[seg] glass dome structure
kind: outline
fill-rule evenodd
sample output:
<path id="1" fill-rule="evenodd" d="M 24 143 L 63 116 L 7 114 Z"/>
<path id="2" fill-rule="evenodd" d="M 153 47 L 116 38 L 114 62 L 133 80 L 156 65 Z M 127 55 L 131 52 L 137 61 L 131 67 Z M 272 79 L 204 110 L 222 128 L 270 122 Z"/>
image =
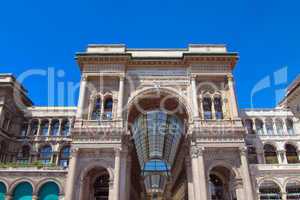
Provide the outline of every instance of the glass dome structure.
<path id="1" fill-rule="evenodd" d="M 135 145 L 137 152 L 139 162 L 143 174 L 142 174 L 145 178 L 145 184 L 147 189 L 163 189 L 172 166 L 175 158 L 177 149 L 181 139 L 183 131 L 183 124 L 181 120 L 175 115 L 171 115 L 159 110 L 153 110 L 155 111 L 150 111 L 137 117 L 133 124 L 133 136 Z"/>

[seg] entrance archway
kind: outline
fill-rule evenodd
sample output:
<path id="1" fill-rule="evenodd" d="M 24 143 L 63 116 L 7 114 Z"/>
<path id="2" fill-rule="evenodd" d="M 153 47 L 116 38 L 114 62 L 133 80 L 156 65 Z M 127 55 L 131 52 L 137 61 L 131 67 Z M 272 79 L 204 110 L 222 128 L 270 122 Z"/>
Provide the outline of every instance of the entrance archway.
<path id="1" fill-rule="evenodd" d="M 94 182 L 93 186 L 94 192 L 94 199 L 97 200 L 108 200 L 109 194 L 109 175 L 106 173 L 103 174 L 98 176 Z"/>
<path id="2" fill-rule="evenodd" d="M 134 151 L 132 153 L 132 160 L 136 162 L 132 164 L 133 167 L 138 168 L 139 173 L 138 176 L 140 181 L 140 186 L 136 187 L 136 183 L 132 182 L 131 184 L 135 186 L 133 193 L 130 194 L 130 199 L 172 199 L 176 199 L 180 196 L 188 196 L 184 194 L 186 192 L 184 184 L 181 188 L 173 188 L 177 186 L 173 182 L 178 181 L 179 178 L 172 180 L 170 178 L 175 168 L 179 171 L 181 171 L 182 165 L 176 165 L 176 157 L 181 150 L 180 146 L 182 145 L 186 131 L 186 125 L 189 120 L 189 116 L 185 105 L 178 95 L 160 88 L 158 89 L 145 91 L 141 94 L 134 98 L 134 102 L 130 102 L 128 113 L 128 121 L 129 127 L 133 140 Z M 186 177 L 184 169 L 181 177 Z M 186 184 L 186 181 L 180 180 L 180 183 Z M 172 194 L 172 191 L 176 191 L 177 195 Z"/>
<path id="3" fill-rule="evenodd" d="M 209 184 L 208 186 L 210 198 L 212 200 L 227 200 L 236 199 L 236 192 L 234 187 L 233 187 L 235 180 L 236 176 L 233 172 L 233 171 L 225 167 L 221 166 L 217 166 L 213 168 L 212 169 L 209 174 Z"/>
<path id="4" fill-rule="evenodd" d="M 110 181 L 110 176 L 108 172 L 105 168 L 99 167 L 95 167 L 91 169 L 90 169 L 84 176 L 82 183 L 83 189 L 82 187 L 81 198 L 79 199 L 86 200 L 108 200 L 110 195 L 110 189 L 109 185 Z"/>

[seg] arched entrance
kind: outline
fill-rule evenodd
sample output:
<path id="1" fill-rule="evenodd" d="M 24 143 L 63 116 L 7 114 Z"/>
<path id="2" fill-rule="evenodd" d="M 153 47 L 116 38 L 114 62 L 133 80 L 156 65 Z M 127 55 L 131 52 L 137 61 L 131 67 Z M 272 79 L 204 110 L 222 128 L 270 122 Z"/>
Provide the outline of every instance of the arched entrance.
<path id="1" fill-rule="evenodd" d="M 32 200 L 32 195 L 33 189 L 30 183 L 26 182 L 23 182 L 19 183 L 16 187 L 13 192 L 13 200 Z"/>
<path id="2" fill-rule="evenodd" d="M 217 166 L 213 168 L 212 169 L 209 174 L 209 183 L 208 187 L 210 198 L 212 200 L 228 200 L 237 199 L 236 194 L 235 188 L 233 186 L 236 180 L 235 179 L 235 175 L 232 171 L 225 167 L 221 166 Z"/>
<path id="3" fill-rule="evenodd" d="M 187 182 L 181 179 L 186 179 L 185 170 L 181 170 L 182 166 L 176 159 L 176 157 L 184 140 L 184 136 L 186 132 L 186 123 L 189 119 L 186 107 L 178 95 L 172 93 L 162 89 L 150 90 L 138 96 L 129 104 L 128 117 L 129 130 L 130 130 L 133 140 L 134 151 L 132 151 L 132 156 L 133 160 L 132 167 L 137 170 L 131 172 L 136 174 L 139 178 L 132 180 L 131 187 L 130 199 L 169 199 L 176 200 L 182 197 L 186 197 L 186 186 Z M 182 171 L 182 173 L 174 173 L 175 170 Z M 180 183 L 180 188 L 176 183 Z M 135 184 L 139 181 L 139 185 Z M 171 175 L 173 180 L 170 179 Z"/>
<path id="4" fill-rule="evenodd" d="M 85 200 L 107 200 L 109 199 L 110 191 L 109 185 L 110 181 L 110 176 L 108 172 L 105 168 L 99 167 L 95 167 L 87 172 L 83 179 L 82 184 L 83 186 L 80 199 Z"/>
<path id="5" fill-rule="evenodd" d="M 39 200 L 58 200 L 59 198 L 59 188 L 57 184 L 53 182 L 48 182 L 44 184 L 40 189 L 38 193 L 38 196 Z"/>
<path id="6" fill-rule="evenodd" d="M 6 187 L 4 183 L 0 182 L 0 200 L 5 200 L 5 195 L 7 191 Z"/>

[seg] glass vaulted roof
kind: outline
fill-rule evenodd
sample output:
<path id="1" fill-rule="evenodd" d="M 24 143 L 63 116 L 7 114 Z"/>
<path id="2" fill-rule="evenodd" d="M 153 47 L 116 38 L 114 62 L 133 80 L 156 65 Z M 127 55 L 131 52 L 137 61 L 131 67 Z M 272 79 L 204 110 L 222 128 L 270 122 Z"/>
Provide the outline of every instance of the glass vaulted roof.
<path id="1" fill-rule="evenodd" d="M 145 114 L 141 115 L 134 121 L 133 128 L 133 137 L 137 152 L 139 162 L 142 169 L 143 174 L 145 177 L 145 184 L 147 189 L 163 189 L 168 175 L 175 158 L 177 149 L 183 132 L 183 126 L 182 122 L 178 117 L 174 115 L 170 115 L 164 112 L 156 110 L 157 111 L 150 111 Z"/>

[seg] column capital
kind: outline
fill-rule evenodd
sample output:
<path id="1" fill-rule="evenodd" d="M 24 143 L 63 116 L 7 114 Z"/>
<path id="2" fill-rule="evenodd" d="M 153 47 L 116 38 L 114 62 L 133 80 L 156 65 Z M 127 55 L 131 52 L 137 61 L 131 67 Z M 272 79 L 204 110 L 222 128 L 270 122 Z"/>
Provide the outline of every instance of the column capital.
<path id="1" fill-rule="evenodd" d="M 71 157 L 74 157 L 78 156 L 79 150 L 79 148 L 72 148 L 71 151 Z"/>
<path id="2" fill-rule="evenodd" d="M 121 149 L 119 148 L 115 148 L 114 150 L 115 156 L 120 156 L 121 152 Z"/>
<path id="3" fill-rule="evenodd" d="M 204 147 L 192 146 L 191 145 L 190 153 L 192 158 L 197 158 L 201 156 L 203 156 L 204 151 L 205 149 Z"/>
<path id="4" fill-rule="evenodd" d="M 120 81 L 124 81 L 125 79 L 125 75 L 120 75 L 119 77 Z"/>
<path id="5" fill-rule="evenodd" d="M 81 81 L 87 81 L 88 76 L 86 74 L 82 74 L 81 79 Z"/>
<path id="6" fill-rule="evenodd" d="M 241 147 L 239 147 L 239 149 L 241 156 L 246 156 L 248 151 L 247 152 L 247 147 L 245 146 Z"/>
<path id="7" fill-rule="evenodd" d="M 227 74 L 227 76 L 226 76 L 228 81 L 233 82 L 234 80 L 233 75 L 231 74 Z"/>
<path id="8" fill-rule="evenodd" d="M 197 76 L 196 74 L 191 74 L 191 80 L 196 80 Z"/>

